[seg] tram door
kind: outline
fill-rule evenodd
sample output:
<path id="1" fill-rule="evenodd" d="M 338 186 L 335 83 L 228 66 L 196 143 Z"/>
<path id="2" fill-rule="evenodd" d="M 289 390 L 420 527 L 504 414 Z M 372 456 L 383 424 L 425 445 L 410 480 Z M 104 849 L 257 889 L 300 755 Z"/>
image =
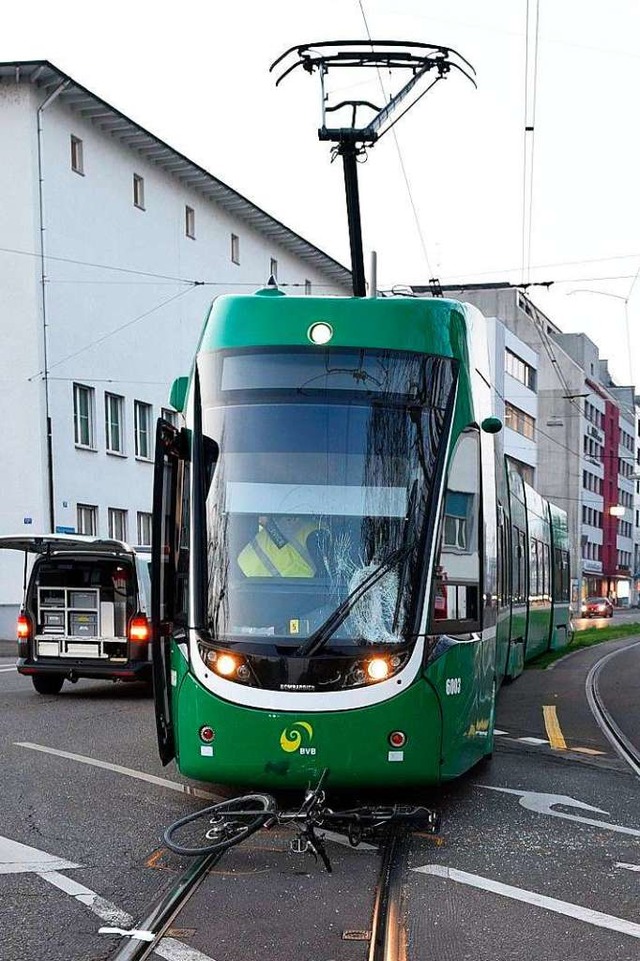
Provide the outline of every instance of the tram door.
<path id="1" fill-rule="evenodd" d="M 184 435 L 168 422 L 160 419 L 157 426 L 156 436 L 153 505 L 152 554 L 152 596 L 151 605 L 152 627 L 152 666 L 158 747 L 162 763 L 167 764 L 175 755 L 174 733 L 171 712 L 171 690 L 170 651 L 175 619 L 179 538 L 177 522 L 177 507 L 184 456 Z"/>

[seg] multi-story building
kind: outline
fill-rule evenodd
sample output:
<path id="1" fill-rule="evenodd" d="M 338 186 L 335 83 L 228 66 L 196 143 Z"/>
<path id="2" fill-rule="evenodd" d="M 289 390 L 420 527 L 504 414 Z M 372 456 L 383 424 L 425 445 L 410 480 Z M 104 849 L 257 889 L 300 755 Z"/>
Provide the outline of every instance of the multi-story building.
<path id="1" fill-rule="evenodd" d="M 0 173 L 0 407 L 2 411 L 4 464 L 0 533 L 60 531 L 106 535 L 149 544 L 153 446 L 156 417 L 167 407 L 169 386 L 175 377 L 187 373 L 210 300 L 224 292 L 253 292 L 273 275 L 290 293 L 349 293 L 350 275 L 347 268 L 47 62 L 0 64 L 0 129 L 3 135 Z M 20 594 L 20 564 L 0 553 L 0 636 L 7 635 Z"/>
<path id="2" fill-rule="evenodd" d="M 500 438 L 504 453 L 512 467 L 519 472 L 527 483 L 535 485 L 537 458 L 536 427 L 538 416 L 538 354 L 496 317 L 487 317 L 489 335 L 490 357 L 494 390 L 494 412 L 502 421 L 505 427 Z"/>
<path id="3" fill-rule="evenodd" d="M 575 607 L 585 595 L 608 595 L 621 605 L 638 604 L 640 593 L 640 432 L 633 388 L 615 385 L 595 344 L 585 334 L 565 334 L 520 291 L 507 286 L 471 285 L 463 288 L 444 288 L 444 295 L 474 303 L 488 319 L 494 362 L 495 413 L 504 419 L 504 449 L 514 466 L 545 496 L 567 511 L 571 541 L 572 599 Z M 527 384 L 527 390 L 507 396 L 508 387 L 514 388 L 509 369 Z M 535 407 L 529 394 L 532 384 L 537 398 Z M 416 293 L 430 293 L 430 288 L 414 287 Z M 509 342 L 508 335 L 518 339 Z"/>

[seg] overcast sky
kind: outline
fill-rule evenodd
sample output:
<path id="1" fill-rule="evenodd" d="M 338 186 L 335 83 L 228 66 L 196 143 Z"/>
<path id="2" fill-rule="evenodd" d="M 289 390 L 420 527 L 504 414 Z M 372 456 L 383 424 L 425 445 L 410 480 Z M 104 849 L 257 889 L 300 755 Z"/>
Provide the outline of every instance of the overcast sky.
<path id="1" fill-rule="evenodd" d="M 522 279 L 526 0 L 286 0 L 182 1 L 113 0 L 107 5 L 61 0 L 54 4 L 33 0 L 22 5 L 4 4 L 0 60 L 46 59 L 346 264 L 349 256 L 341 167 L 329 162 L 329 146 L 318 141 L 319 81 L 300 70 L 276 90 L 267 67 L 287 47 L 304 41 L 366 38 L 363 10 L 373 39 L 411 39 L 454 47 L 476 67 L 478 90 L 457 74 L 436 86 L 395 128 L 398 147 L 391 133 L 374 148 L 360 171 L 365 251 L 378 250 L 380 287 L 425 282 L 435 274 L 443 283 Z M 640 279 L 640 190 L 639 178 L 640 2 L 633 0 L 540 0 L 531 215 L 530 279 L 556 282 L 548 293 L 532 287 L 531 297 L 565 330 L 584 330 L 597 342 L 619 382 L 629 383 L 630 371 L 640 380 Z M 529 0 L 531 106 L 536 0 Z M 632 351 L 628 350 L 624 311 L 628 313 Z"/>

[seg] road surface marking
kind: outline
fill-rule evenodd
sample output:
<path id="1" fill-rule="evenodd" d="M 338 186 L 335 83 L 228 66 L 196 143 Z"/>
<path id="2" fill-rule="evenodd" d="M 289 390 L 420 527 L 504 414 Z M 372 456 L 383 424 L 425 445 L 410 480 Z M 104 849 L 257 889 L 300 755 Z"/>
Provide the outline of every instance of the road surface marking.
<path id="1" fill-rule="evenodd" d="M 80 868 L 80 865 L 5 837 L 0 836 L 0 874 L 32 873 L 76 900 L 85 906 L 103 921 L 121 928 L 132 929 L 133 917 L 83 885 L 59 872 L 65 870 Z M 167 961 L 214 961 L 195 949 L 172 938 L 163 938 L 154 952 Z M 133 931 L 125 931 L 126 936 L 135 936 Z"/>
<path id="2" fill-rule="evenodd" d="M 543 714 L 545 727 L 551 747 L 555 750 L 566 750 L 567 746 L 563 735 L 560 726 L 555 705 L 547 705 L 543 707 Z"/>
<path id="3" fill-rule="evenodd" d="M 509 733 L 507 732 L 502 730 L 496 729 L 494 729 L 494 735 L 500 736 L 501 735 L 506 735 Z"/>
<path id="4" fill-rule="evenodd" d="M 626 934 L 640 939 L 640 924 L 596 911 L 592 909 L 553 898 L 537 893 L 445 866 L 433 864 L 411 869 L 416 872 L 443 878 L 465 885 L 480 889 L 526 903 L 600 927 Z"/>
<path id="5" fill-rule="evenodd" d="M 619 825 L 553 810 L 553 806 L 558 805 L 565 807 L 572 807 L 609 816 L 608 812 L 567 796 L 511 789 L 486 785 L 478 784 L 480 788 L 511 794 L 518 796 L 520 805 L 527 809 L 538 813 L 573 821 L 619 833 L 640 837 L 640 830 Z"/>
<path id="6" fill-rule="evenodd" d="M 579 753 L 587 755 L 602 756 L 606 754 L 606 752 L 589 748 L 584 748 L 579 747 L 575 748 L 571 748 L 572 753 Z"/>
<path id="7" fill-rule="evenodd" d="M 614 866 L 635 872 L 640 872 L 640 865 L 621 862 L 617 862 Z"/>
<path id="8" fill-rule="evenodd" d="M 74 863 L 5 837 L 0 836 L 0 874 L 23 873 L 39 873 L 45 871 L 56 871 L 81 867 Z"/>
<path id="9" fill-rule="evenodd" d="M 543 739 L 535 737 L 523 737 L 516 739 L 520 742 L 536 745 L 540 745 L 549 743 L 547 739 Z"/>
<path id="10" fill-rule="evenodd" d="M 223 800 L 219 795 L 181 783 L 111 763 L 92 758 L 55 749 L 29 742 L 15 742 L 16 746 L 38 751 L 100 768 L 131 777 L 192 796 L 217 801 Z"/>
<path id="11" fill-rule="evenodd" d="M 0 673 L 15 671 L 18 669 L 14 665 L 9 667 L 3 666 L 5 667 L 0 667 Z"/>

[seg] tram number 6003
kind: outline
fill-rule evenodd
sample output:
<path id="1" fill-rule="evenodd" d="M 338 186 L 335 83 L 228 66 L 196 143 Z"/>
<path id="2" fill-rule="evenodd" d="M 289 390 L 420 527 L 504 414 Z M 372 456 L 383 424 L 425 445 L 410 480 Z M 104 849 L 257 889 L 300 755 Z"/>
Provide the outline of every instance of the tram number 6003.
<path id="1" fill-rule="evenodd" d="M 447 678 L 445 686 L 446 694 L 449 695 L 453 695 L 460 694 L 461 690 L 461 677 L 455 678 Z"/>

